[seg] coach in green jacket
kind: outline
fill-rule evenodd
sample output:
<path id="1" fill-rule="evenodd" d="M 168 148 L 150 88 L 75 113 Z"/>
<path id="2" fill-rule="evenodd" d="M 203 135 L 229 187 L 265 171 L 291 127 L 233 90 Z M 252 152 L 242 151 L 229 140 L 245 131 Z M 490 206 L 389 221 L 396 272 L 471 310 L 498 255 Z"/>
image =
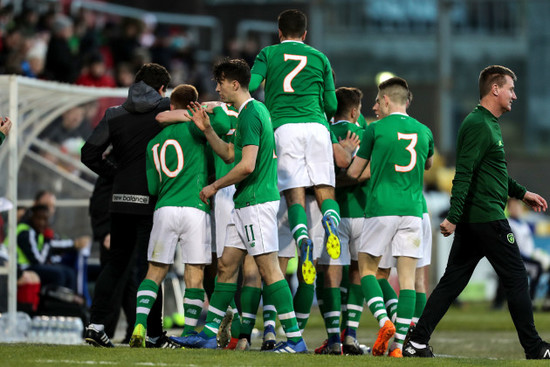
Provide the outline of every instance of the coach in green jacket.
<path id="1" fill-rule="evenodd" d="M 0 118 L 0 144 L 1 146 L 3 142 L 9 133 L 10 129 L 11 129 L 12 123 L 8 116 L 4 118 Z"/>
<path id="2" fill-rule="evenodd" d="M 485 256 L 495 269 L 505 288 L 509 310 L 527 359 L 550 359 L 550 345 L 541 339 L 535 327 L 526 271 L 513 233 L 505 217 L 504 210 L 508 196 L 519 199 L 538 212 L 547 210 L 547 202 L 539 195 L 528 191 L 508 176 L 503 141 L 498 119 L 503 114 L 511 110 L 513 101 L 517 99 L 514 88 L 515 74 L 509 69 L 502 66 L 494 65 L 484 69 L 479 76 L 480 103 L 464 120 L 459 130 L 457 143 L 456 172 L 453 182 L 451 205 L 447 218 L 440 224 L 441 233 L 446 237 L 456 232 L 445 272 L 431 296 L 417 325 L 403 351 L 405 357 L 433 357 L 428 342 L 433 331 L 454 300 L 466 286 L 479 261 Z"/>

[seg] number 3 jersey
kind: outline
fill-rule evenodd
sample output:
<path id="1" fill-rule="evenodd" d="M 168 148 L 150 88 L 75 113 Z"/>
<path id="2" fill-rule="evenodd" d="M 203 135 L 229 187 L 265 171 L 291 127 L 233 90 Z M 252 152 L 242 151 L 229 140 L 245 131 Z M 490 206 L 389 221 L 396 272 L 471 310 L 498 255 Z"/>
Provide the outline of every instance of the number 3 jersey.
<path id="1" fill-rule="evenodd" d="M 370 124 L 365 131 L 357 156 L 369 160 L 371 164 L 371 177 L 368 183 L 368 193 L 365 213 L 367 217 L 390 216 L 411 216 L 422 217 L 423 211 L 422 196 L 424 170 L 426 160 L 433 155 L 434 146 L 432 133 L 428 127 L 407 115 L 396 113 Z"/>
<path id="2" fill-rule="evenodd" d="M 203 187 L 207 185 L 207 174 L 206 139 L 203 132 L 199 130 L 193 122 L 189 121 L 175 124 L 166 127 L 149 142 L 147 149 L 147 158 L 146 162 L 148 187 L 151 195 L 158 195 L 158 200 L 155 209 L 168 206 L 197 208 L 206 212 L 210 211 L 209 206 L 200 200 L 199 194 Z M 214 114 L 210 116 L 212 126 L 218 135 L 226 134 L 230 127 L 229 118 L 221 108 L 214 108 Z"/>
<path id="3" fill-rule="evenodd" d="M 271 115 L 274 130 L 285 123 L 319 122 L 329 128 L 324 112 L 323 95 L 325 91 L 335 91 L 331 66 L 327 57 L 321 52 L 310 46 L 298 41 L 284 41 L 279 44 L 266 47 L 258 54 L 250 73 L 263 76 L 266 81 L 265 88 L 265 103 Z"/>

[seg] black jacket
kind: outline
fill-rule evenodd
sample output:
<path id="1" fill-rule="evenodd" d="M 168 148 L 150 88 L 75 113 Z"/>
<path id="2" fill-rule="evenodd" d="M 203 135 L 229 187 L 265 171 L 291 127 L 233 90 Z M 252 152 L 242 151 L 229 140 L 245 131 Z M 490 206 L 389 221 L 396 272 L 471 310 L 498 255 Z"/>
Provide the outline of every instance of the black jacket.
<path id="1" fill-rule="evenodd" d="M 146 176 L 146 151 L 148 142 L 162 130 L 154 118 L 158 113 L 169 109 L 169 99 L 161 96 L 158 92 L 143 82 L 139 82 L 130 86 L 128 98 L 121 106 L 112 107 L 106 110 L 105 115 L 83 147 L 81 153 L 81 159 L 84 164 L 100 176 L 107 178 L 113 177 L 113 188 L 110 208 L 111 212 L 148 215 L 153 213 L 156 202 L 156 198 L 149 195 Z M 111 143 L 113 148 L 109 159 L 103 159 L 102 155 Z"/>

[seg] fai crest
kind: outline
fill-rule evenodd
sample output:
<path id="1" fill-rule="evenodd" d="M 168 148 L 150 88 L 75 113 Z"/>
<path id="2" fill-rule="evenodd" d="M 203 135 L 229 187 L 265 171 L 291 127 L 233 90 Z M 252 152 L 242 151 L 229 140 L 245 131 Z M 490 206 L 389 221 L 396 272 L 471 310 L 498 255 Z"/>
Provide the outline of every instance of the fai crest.
<path id="1" fill-rule="evenodd" d="M 507 236 L 507 239 L 509 243 L 513 244 L 515 241 L 514 235 L 513 233 L 509 233 Z"/>

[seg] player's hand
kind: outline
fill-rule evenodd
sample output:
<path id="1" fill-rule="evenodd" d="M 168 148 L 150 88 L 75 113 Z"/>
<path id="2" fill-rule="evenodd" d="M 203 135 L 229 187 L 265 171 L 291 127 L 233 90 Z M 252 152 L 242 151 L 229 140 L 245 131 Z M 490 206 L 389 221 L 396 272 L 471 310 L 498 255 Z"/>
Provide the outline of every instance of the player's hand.
<path id="1" fill-rule="evenodd" d="M 12 126 L 12 122 L 9 117 L 5 117 L 2 119 L 0 119 L 0 132 L 1 132 L 6 136 L 8 136 L 9 132 L 10 131 Z"/>
<path id="2" fill-rule="evenodd" d="M 360 139 L 358 135 L 350 131 L 348 131 L 345 139 L 343 139 L 339 138 L 339 142 L 342 147 L 349 153 L 350 153 L 352 156 L 355 151 L 355 149 L 359 146 L 360 142 Z"/>
<path id="3" fill-rule="evenodd" d="M 533 209 L 533 210 L 537 212 L 546 211 L 547 209 L 547 203 L 545 199 L 539 195 L 535 193 L 527 191 L 524 196 L 522 200 L 523 202 Z"/>
<path id="4" fill-rule="evenodd" d="M 80 250 L 85 248 L 91 244 L 91 240 L 90 236 L 82 236 L 75 239 L 74 244 L 75 249 Z"/>
<path id="5" fill-rule="evenodd" d="M 203 102 L 202 105 L 204 106 L 207 113 L 213 113 L 213 109 L 222 105 L 222 102 L 220 101 L 210 101 L 206 102 Z"/>
<path id="6" fill-rule="evenodd" d="M 106 250 L 110 250 L 110 246 L 111 238 L 110 233 L 106 235 L 103 241 L 103 245 Z"/>
<path id="7" fill-rule="evenodd" d="M 217 193 L 218 190 L 212 184 L 203 188 L 200 193 L 200 200 L 207 204 L 209 203 L 209 198 L 213 196 Z"/>
<path id="8" fill-rule="evenodd" d="M 446 219 L 440 224 L 440 230 L 442 234 L 446 237 L 447 237 L 454 233 L 456 228 L 456 225 L 450 222 Z"/>
<path id="9" fill-rule="evenodd" d="M 200 130 L 204 132 L 207 129 L 211 128 L 210 120 L 208 115 L 205 109 L 198 102 L 192 102 L 188 105 L 188 109 L 192 112 L 192 116 L 190 118 Z"/>

